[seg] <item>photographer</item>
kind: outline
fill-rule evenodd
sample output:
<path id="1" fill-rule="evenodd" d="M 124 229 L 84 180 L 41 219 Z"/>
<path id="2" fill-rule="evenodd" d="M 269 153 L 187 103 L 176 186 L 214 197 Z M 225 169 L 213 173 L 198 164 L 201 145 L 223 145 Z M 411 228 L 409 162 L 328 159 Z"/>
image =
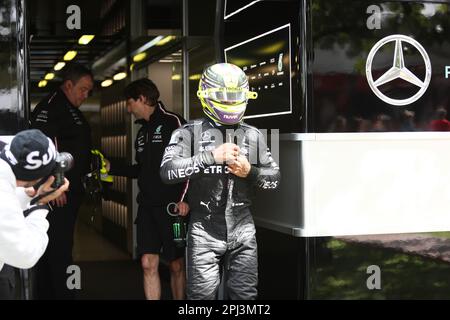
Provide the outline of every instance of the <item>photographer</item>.
<path id="1" fill-rule="evenodd" d="M 47 178 L 55 167 L 57 154 L 53 143 L 40 130 L 27 130 L 19 133 L 14 137 L 10 144 L 5 145 L 0 154 L 0 271 L 6 263 L 11 266 L 26 269 L 32 267 L 43 254 L 48 243 L 47 231 L 49 224 L 46 218 L 49 208 L 47 203 L 55 199 L 68 189 L 69 182 L 65 179 L 64 184 L 55 191 L 51 186 L 54 181 L 54 177 Z M 36 191 L 32 186 L 36 185 L 43 178 L 47 180 Z M 7 286 L 2 286 L 0 290 L 7 290 Z M 9 295 L 2 292 L 3 298 Z"/>

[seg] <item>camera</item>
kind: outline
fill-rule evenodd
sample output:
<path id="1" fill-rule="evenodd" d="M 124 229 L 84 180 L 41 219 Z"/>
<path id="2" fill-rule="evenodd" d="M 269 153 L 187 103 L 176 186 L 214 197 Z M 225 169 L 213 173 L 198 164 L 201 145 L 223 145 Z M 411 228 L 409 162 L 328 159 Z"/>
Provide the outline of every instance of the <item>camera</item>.
<path id="1" fill-rule="evenodd" d="M 73 157 L 70 153 L 66 152 L 62 152 L 57 154 L 55 167 L 53 170 L 52 175 L 56 178 L 51 186 L 51 187 L 56 189 L 63 185 L 64 184 L 65 172 L 72 168 L 74 162 Z"/>
<path id="2" fill-rule="evenodd" d="M 41 185 L 47 181 L 49 177 L 53 175 L 55 179 L 50 188 L 57 189 L 64 185 L 65 172 L 71 169 L 73 165 L 74 161 L 73 156 L 69 153 L 65 152 L 57 153 L 55 162 L 55 166 L 52 172 L 47 176 L 43 178 L 32 187 L 37 191 Z M 54 191 L 50 191 L 32 199 L 30 203 L 35 204 L 43 197 L 53 192 Z M 24 213 L 25 215 L 25 210 Z"/>

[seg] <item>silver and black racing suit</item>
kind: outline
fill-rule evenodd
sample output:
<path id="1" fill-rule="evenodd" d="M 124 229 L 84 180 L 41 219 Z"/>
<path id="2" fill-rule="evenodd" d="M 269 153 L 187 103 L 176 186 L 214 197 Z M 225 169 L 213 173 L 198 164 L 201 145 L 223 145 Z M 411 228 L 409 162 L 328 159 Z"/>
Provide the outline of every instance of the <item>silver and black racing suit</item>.
<path id="1" fill-rule="evenodd" d="M 189 179 L 188 201 L 191 209 L 188 235 L 187 280 L 187 299 L 215 299 L 220 280 L 220 265 L 223 261 L 226 274 L 226 292 L 230 299 L 255 299 L 257 295 L 258 268 L 257 263 L 257 248 L 254 222 L 249 208 L 251 204 L 250 195 L 251 190 L 254 186 L 264 189 L 275 189 L 279 184 L 280 172 L 268 149 L 264 136 L 259 130 L 244 123 L 234 126 L 220 126 L 208 119 L 201 119 L 187 124 L 173 132 L 171 140 L 165 151 L 161 165 L 161 179 L 167 183 L 177 183 Z M 226 142 L 233 142 L 239 146 L 241 154 L 247 157 L 251 165 L 251 170 L 246 178 L 241 178 L 229 173 L 226 165 L 216 164 L 211 150 Z"/>

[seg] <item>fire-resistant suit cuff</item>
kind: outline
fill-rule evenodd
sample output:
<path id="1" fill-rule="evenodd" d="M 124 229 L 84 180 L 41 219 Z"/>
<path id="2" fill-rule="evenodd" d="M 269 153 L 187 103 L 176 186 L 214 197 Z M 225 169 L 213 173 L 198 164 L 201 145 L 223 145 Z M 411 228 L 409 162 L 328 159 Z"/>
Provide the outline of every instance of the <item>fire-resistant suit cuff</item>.
<path id="1" fill-rule="evenodd" d="M 202 153 L 202 160 L 204 164 L 208 165 L 212 165 L 216 162 L 215 161 L 212 151 L 206 151 Z"/>

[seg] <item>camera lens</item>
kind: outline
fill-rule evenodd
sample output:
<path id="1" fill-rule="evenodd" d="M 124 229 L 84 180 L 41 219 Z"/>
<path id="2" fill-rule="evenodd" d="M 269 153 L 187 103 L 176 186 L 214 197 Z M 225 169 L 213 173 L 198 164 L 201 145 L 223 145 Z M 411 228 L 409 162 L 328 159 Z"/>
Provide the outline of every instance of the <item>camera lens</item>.
<path id="1" fill-rule="evenodd" d="M 66 171 L 72 168 L 73 164 L 73 157 L 70 153 L 66 152 L 62 152 L 58 154 L 57 159 L 58 164 L 62 171 Z"/>
<path id="2" fill-rule="evenodd" d="M 58 188 L 62 185 L 64 184 L 64 177 L 65 177 L 64 173 L 70 169 L 72 168 L 74 160 L 71 154 L 66 152 L 62 152 L 57 154 L 56 163 L 56 165 L 53 171 L 53 175 L 55 179 L 54 183 L 52 184 L 52 188 Z"/>

